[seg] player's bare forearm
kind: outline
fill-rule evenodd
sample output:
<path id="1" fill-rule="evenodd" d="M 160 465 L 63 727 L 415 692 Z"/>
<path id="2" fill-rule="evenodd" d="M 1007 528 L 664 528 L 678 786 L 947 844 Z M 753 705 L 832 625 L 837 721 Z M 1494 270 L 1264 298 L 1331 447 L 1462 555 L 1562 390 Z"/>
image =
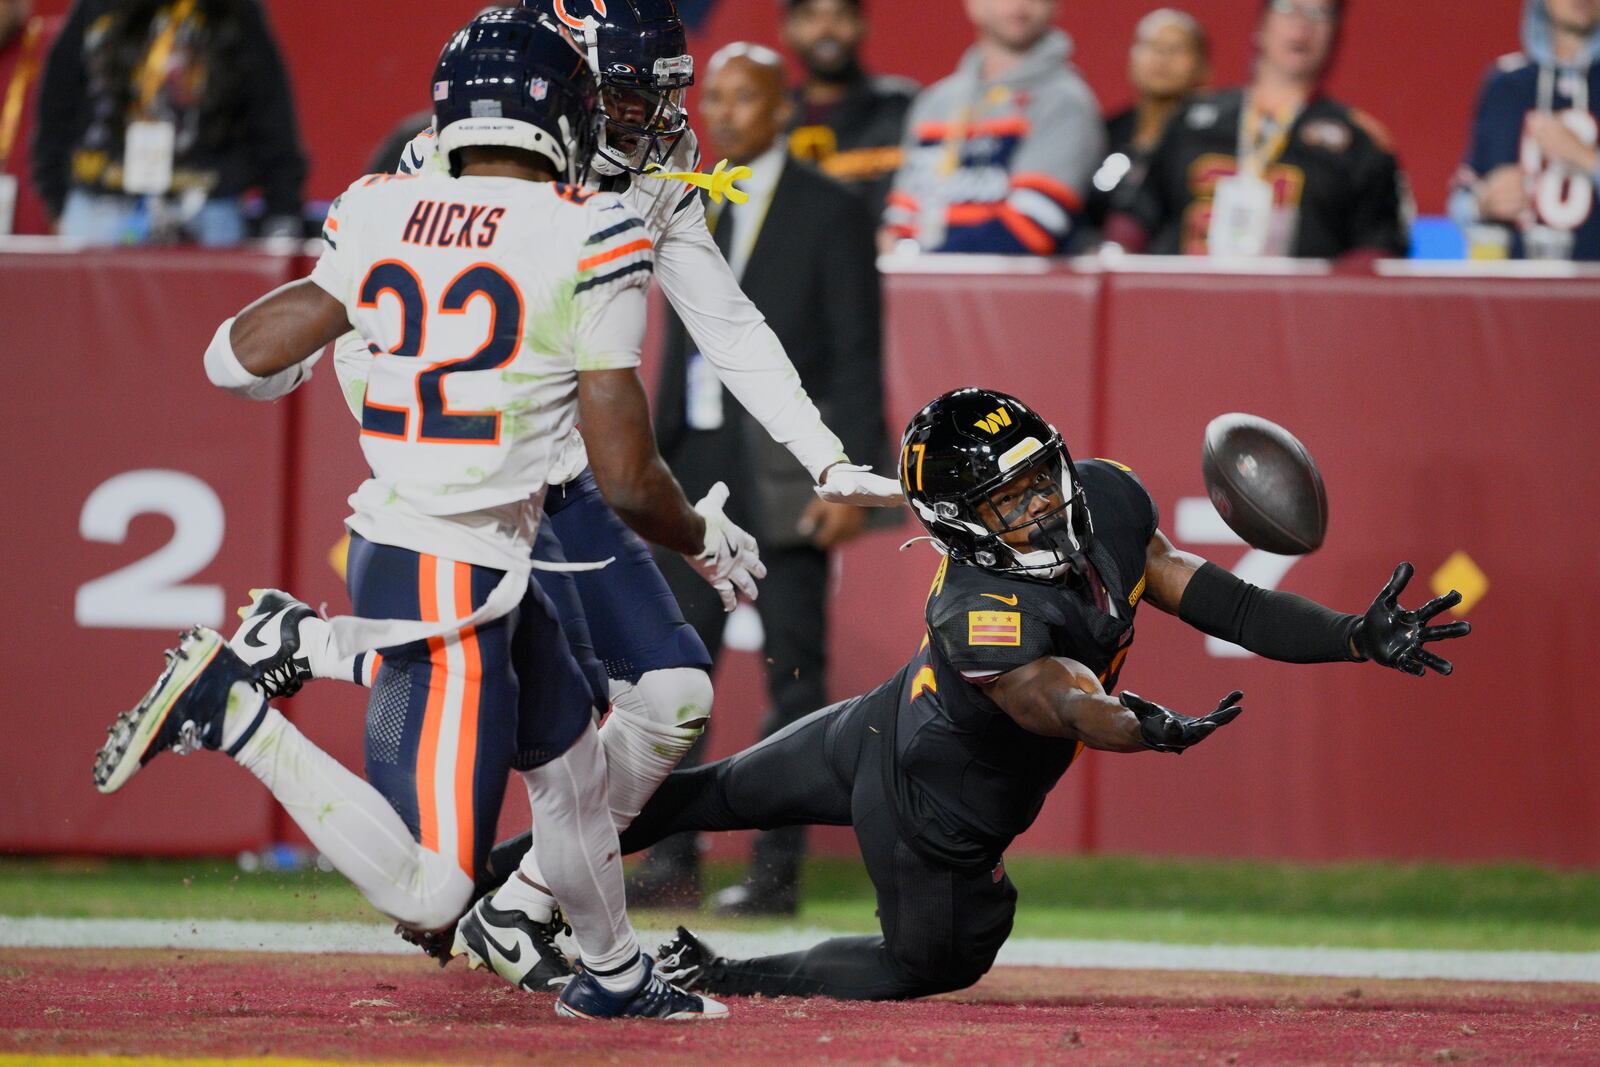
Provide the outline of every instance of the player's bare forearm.
<path id="1" fill-rule="evenodd" d="M 669 549 L 691 555 L 701 553 L 705 540 L 705 520 L 696 513 L 656 449 L 645 394 L 636 373 L 630 369 L 579 372 L 579 412 L 590 463 L 603 498 L 628 526 L 645 539 Z"/>
<path id="2" fill-rule="evenodd" d="M 1146 560 L 1146 602 L 1164 612 L 1176 615 L 1191 578 L 1207 561 L 1200 556 L 1176 549 L 1163 532 L 1158 529 L 1147 545 Z"/>
<path id="3" fill-rule="evenodd" d="M 988 696 L 1025 730 L 1040 735 L 1081 741 L 1089 747 L 1113 752 L 1132 752 L 1146 749 L 1137 717 L 1115 699 L 1106 695 L 1094 675 L 1083 665 L 1070 660 L 1046 657 L 1001 675 L 985 689 Z"/>
<path id="4" fill-rule="evenodd" d="M 231 329 L 230 340 L 235 357 L 246 371 L 259 377 L 266 377 L 287 369 L 310 358 L 350 329 L 345 308 L 339 301 L 308 278 L 285 285 L 254 302 L 238 315 Z"/>

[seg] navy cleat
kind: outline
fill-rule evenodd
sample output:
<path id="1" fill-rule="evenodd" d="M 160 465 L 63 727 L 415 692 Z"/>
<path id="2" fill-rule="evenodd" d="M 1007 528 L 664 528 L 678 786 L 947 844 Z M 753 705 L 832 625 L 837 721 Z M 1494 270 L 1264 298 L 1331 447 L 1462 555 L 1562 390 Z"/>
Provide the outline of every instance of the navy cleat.
<path id="1" fill-rule="evenodd" d="M 183 756 L 200 749 L 221 749 L 225 716 L 230 704 L 232 687 L 239 682 L 251 683 L 251 670 L 228 649 L 223 636 L 212 630 L 200 626 L 183 633 L 177 648 L 166 653 L 168 663 L 154 685 L 133 709 L 119 715 L 108 731 L 108 739 L 97 754 L 92 774 L 98 791 L 109 795 L 123 786 L 138 770 L 158 754 L 169 749 Z M 253 733 L 267 707 L 264 701 L 256 719 L 232 748 L 235 752 Z"/>
<path id="2" fill-rule="evenodd" d="M 571 931 L 562 921 L 558 910 L 550 923 L 537 923 L 521 911 L 497 909 L 485 896 L 458 922 L 451 950 L 452 955 L 466 955 L 471 970 L 486 966 L 515 986 L 528 992 L 553 992 L 572 980 L 573 966 L 555 942 L 556 935 Z"/>
<path id="3" fill-rule="evenodd" d="M 679 926 L 674 938 L 661 946 L 657 951 L 658 971 L 664 979 L 686 990 L 692 990 L 702 981 L 707 968 L 718 959 L 713 951 L 683 926 Z"/>
<path id="4" fill-rule="evenodd" d="M 617 1019 L 708 1020 L 725 1018 L 728 1013 L 726 1006 L 708 997 L 686 992 L 668 983 L 657 970 L 653 960 L 644 956 L 645 975 L 639 986 L 631 992 L 615 993 L 605 989 L 591 972 L 583 971 L 567 984 L 557 1000 L 556 1013 L 560 1016 L 583 1019 Z"/>
<path id="5" fill-rule="evenodd" d="M 251 589 L 251 604 L 237 610 L 243 621 L 229 642 L 229 648 L 252 670 L 253 684 L 269 699 L 286 698 L 294 695 L 313 674 L 302 624 L 309 620 L 326 625 L 314 609 L 283 591 L 271 589 Z"/>

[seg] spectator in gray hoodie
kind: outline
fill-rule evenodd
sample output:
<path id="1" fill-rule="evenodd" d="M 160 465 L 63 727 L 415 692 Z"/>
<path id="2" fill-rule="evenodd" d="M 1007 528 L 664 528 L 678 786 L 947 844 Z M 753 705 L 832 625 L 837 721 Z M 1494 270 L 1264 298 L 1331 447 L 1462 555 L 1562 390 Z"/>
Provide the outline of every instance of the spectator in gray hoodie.
<path id="1" fill-rule="evenodd" d="M 1071 38 L 1052 25 L 1057 0 L 966 0 L 967 10 L 979 37 L 953 74 L 922 92 L 912 106 L 904 145 L 905 159 L 894 183 L 880 236 L 881 250 L 1049 255 L 1063 251 L 1087 192 L 1091 176 L 1104 155 L 1105 134 L 1096 97 L 1070 62 Z"/>

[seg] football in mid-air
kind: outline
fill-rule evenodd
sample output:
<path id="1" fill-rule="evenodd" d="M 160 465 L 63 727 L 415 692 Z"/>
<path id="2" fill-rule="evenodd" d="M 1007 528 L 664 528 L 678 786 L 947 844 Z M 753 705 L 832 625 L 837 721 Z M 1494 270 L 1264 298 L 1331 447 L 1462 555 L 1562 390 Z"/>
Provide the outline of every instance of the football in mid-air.
<path id="1" fill-rule="evenodd" d="M 1300 441 L 1278 424 L 1251 414 L 1231 413 L 1215 417 L 1206 428 L 1202 460 L 1203 475 L 1211 502 L 1228 526 L 1252 547 L 1284 555 L 1303 555 L 1322 546 L 1327 528 L 1328 508 L 1323 479 L 1309 452 Z"/>

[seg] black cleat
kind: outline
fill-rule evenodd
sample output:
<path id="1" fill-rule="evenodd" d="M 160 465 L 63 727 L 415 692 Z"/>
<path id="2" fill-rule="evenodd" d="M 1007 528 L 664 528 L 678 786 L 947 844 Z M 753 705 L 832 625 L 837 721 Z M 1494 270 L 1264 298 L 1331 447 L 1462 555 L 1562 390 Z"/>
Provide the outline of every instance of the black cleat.
<path id="1" fill-rule="evenodd" d="M 675 938 L 659 947 L 657 954 L 657 970 L 663 979 L 686 990 L 692 990 L 700 983 L 706 971 L 717 959 L 713 951 L 683 926 L 678 926 Z"/>
<path id="2" fill-rule="evenodd" d="M 229 651 L 220 633 L 198 626 L 182 634 L 177 648 L 166 652 L 167 664 L 157 681 L 133 709 L 119 715 L 108 731 L 108 739 L 96 755 L 92 776 L 98 791 L 107 794 L 117 791 L 144 765 L 163 751 L 171 750 L 182 756 L 201 749 L 220 750 L 224 721 L 235 682 L 251 682 L 250 669 Z M 236 744 L 236 748 L 254 732 L 254 724 Z"/>
<path id="3" fill-rule="evenodd" d="M 482 899 L 458 922 L 450 951 L 452 955 L 466 955 L 471 969 L 486 966 L 512 984 L 529 992 L 552 992 L 573 980 L 572 964 L 554 941 L 557 935 L 569 931 L 557 911 L 549 923 L 536 923 L 521 911 L 496 909 L 487 897 Z"/>
<path id="4" fill-rule="evenodd" d="M 443 930 L 429 932 L 417 931 L 403 924 L 396 924 L 395 933 L 408 943 L 417 946 L 429 957 L 437 961 L 441 968 L 446 967 L 453 957 L 452 948 L 458 924 L 452 924 Z"/>
<path id="5" fill-rule="evenodd" d="M 313 674 L 302 625 L 309 621 L 316 625 L 327 625 L 310 606 L 277 589 L 251 589 L 251 604 L 238 610 L 242 622 L 229 642 L 229 648 L 252 669 L 255 687 L 270 699 L 292 697 Z"/>

